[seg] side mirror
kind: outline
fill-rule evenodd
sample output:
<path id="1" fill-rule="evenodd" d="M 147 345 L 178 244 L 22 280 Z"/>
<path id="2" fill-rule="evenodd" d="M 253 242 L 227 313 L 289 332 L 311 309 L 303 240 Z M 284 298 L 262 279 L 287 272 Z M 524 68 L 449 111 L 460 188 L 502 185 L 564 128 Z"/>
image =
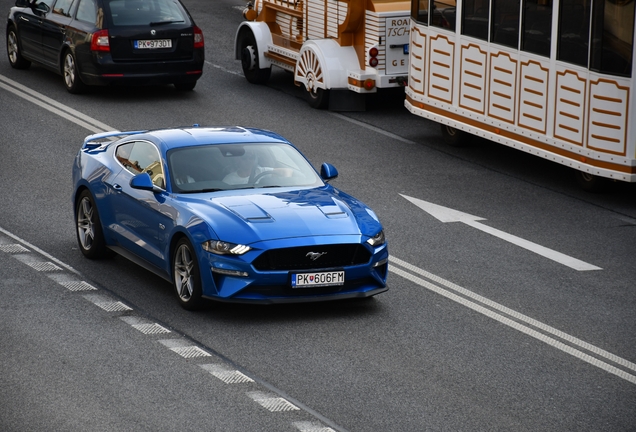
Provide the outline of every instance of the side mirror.
<path id="1" fill-rule="evenodd" d="M 154 192 L 159 192 L 162 190 L 155 185 L 154 184 L 150 176 L 148 173 L 142 173 L 133 177 L 130 182 L 130 185 L 133 189 L 146 190 Z"/>
<path id="2" fill-rule="evenodd" d="M 321 167 L 321 170 L 320 175 L 323 180 L 327 182 L 330 180 L 337 178 L 338 174 L 338 172 L 336 168 L 332 165 L 328 163 L 323 163 Z"/>

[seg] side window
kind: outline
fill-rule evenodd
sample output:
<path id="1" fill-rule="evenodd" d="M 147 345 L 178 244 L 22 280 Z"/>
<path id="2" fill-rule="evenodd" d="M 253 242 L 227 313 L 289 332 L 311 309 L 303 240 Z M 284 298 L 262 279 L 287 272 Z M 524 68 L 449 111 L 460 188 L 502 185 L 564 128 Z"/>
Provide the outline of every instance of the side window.
<path id="1" fill-rule="evenodd" d="M 96 23 L 97 19 L 97 8 L 95 0 L 80 0 L 80 1 L 76 15 L 76 19 L 90 23 Z"/>
<path id="2" fill-rule="evenodd" d="M 524 51 L 548 57 L 550 56 L 550 47 L 552 23 L 552 0 L 524 0 L 524 11 L 523 15 L 521 49 Z"/>
<path id="3" fill-rule="evenodd" d="M 433 0 L 431 1 L 433 12 L 431 23 L 432 26 L 439 27 L 454 31 L 455 30 L 456 14 L 455 0 Z"/>
<path id="4" fill-rule="evenodd" d="M 487 0 L 465 0 L 463 4 L 462 15 L 462 32 L 464 35 L 474 37 L 488 42 L 488 29 L 490 6 L 490 2 Z"/>
<path id="5" fill-rule="evenodd" d="M 590 55 L 590 69 L 595 71 L 622 76 L 631 76 L 632 62 L 632 54 L 635 22 L 634 17 L 635 9 L 633 1 L 619 0 L 594 0 L 593 5 L 592 34 L 592 43 Z"/>
<path id="6" fill-rule="evenodd" d="M 428 18 L 429 0 L 416 0 L 412 2 L 412 6 L 411 15 L 414 20 L 421 24 L 428 25 Z"/>
<path id="7" fill-rule="evenodd" d="M 55 13 L 67 16 L 70 16 L 70 11 L 73 4 L 74 0 L 58 0 L 55 4 L 53 11 Z"/>
<path id="8" fill-rule="evenodd" d="M 519 39 L 520 0 L 492 0 L 492 15 L 491 42 L 503 45 L 514 49 L 518 49 Z"/>
<path id="9" fill-rule="evenodd" d="M 560 0 L 560 7 L 558 33 L 558 40 L 557 59 L 563 61 L 586 67 L 588 66 L 589 35 L 590 33 L 590 18 L 591 0 Z"/>
<path id="10" fill-rule="evenodd" d="M 121 164 L 129 171 L 135 175 L 142 173 L 148 173 L 152 179 L 153 183 L 161 188 L 165 188 L 163 166 L 158 150 L 153 144 L 142 141 L 129 143 L 119 146 L 116 151 L 116 157 Z"/>

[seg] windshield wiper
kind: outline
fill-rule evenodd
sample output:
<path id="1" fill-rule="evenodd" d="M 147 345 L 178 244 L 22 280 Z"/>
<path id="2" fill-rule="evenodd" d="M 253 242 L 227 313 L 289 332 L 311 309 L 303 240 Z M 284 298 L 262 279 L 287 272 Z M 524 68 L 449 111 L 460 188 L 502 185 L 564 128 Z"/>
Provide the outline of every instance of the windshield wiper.
<path id="1" fill-rule="evenodd" d="M 186 190 L 182 190 L 178 193 L 188 194 L 201 193 L 216 192 L 225 190 L 226 189 L 213 188 L 209 188 L 207 189 L 202 189 Z"/>
<path id="2" fill-rule="evenodd" d="M 150 22 L 149 25 L 152 26 L 156 26 L 168 24 L 177 23 L 182 23 L 185 21 L 183 20 L 167 20 L 169 21 L 164 21 Z"/>

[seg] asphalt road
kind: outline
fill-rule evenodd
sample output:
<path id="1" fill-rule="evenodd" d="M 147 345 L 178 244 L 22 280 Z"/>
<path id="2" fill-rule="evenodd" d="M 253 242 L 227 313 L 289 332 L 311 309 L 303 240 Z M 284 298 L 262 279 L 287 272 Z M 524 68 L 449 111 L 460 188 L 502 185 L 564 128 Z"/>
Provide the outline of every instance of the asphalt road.
<path id="1" fill-rule="evenodd" d="M 98 88 L 78 97 L 67 93 L 59 77 L 35 65 L 25 72 L 11 69 L 5 55 L 0 58 L 0 362 L 0 431 L 34 430 L 395 431 L 450 430 L 617 431 L 636 430 L 636 268 L 636 184 L 613 184 L 603 195 L 579 191 L 568 168 L 479 139 L 463 149 L 444 146 L 437 125 L 407 113 L 401 92 L 384 92 L 368 100 L 368 111 L 340 113 L 310 109 L 287 72 L 275 71 L 267 87 L 247 84 L 233 55 L 233 35 L 241 19 L 239 0 L 184 0 L 206 37 L 205 73 L 193 92 L 177 93 L 172 87 Z M 193 314 L 179 308 L 169 284 L 121 258 L 94 262 L 84 259 L 76 247 L 71 196 L 71 163 L 85 136 L 97 130 L 193 125 L 241 125 L 272 129 L 294 142 L 318 168 L 322 162 L 332 162 L 341 174 L 333 184 L 372 206 L 385 226 L 392 257 L 388 291 L 370 301 L 274 306 L 217 305 Z M 406 196 L 483 218 L 479 223 L 442 223 Z M 520 246 L 519 238 L 598 268 L 581 271 Z M 7 11 L 12 1 L 0 0 L 0 9 Z"/>

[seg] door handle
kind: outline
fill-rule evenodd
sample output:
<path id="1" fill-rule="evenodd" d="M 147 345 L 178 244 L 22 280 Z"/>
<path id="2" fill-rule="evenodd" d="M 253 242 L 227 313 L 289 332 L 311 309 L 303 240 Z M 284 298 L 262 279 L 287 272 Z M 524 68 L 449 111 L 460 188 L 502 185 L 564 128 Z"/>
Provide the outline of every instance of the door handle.
<path id="1" fill-rule="evenodd" d="M 121 185 L 117 184 L 113 184 L 113 189 L 117 191 L 117 192 L 121 192 L 122 190 L 122 189 Z"/>

